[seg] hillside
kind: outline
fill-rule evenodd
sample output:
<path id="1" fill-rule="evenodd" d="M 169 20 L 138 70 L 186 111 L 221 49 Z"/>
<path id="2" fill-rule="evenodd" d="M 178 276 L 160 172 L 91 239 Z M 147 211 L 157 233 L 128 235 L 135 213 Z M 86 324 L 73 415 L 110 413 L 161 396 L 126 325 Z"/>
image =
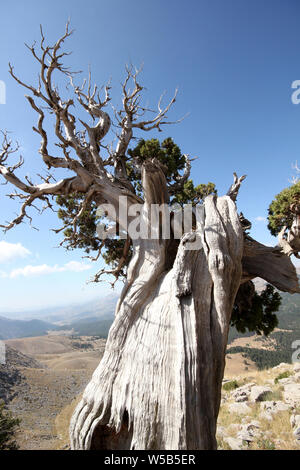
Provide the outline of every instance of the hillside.
<path id="1" fill-rule="evenodd" d="M 229 335 L 229 345 L 227 351 L 230 356 L 234 354 L 242 354 L 246 359 L 254 362 L 259 369 L 274 367 L 282 362 L 287 363 L 291 362 L 292 355 L 295 350 L 292 346 L 294 342 L 300 339 L 300 294 L 291 295 L 286 293 L 280 293 L 283 301 L 277 314 L 279 323 L 277 328 L 267 337 L 255 335 L 252 333 L 241 334 L 231 327 Z"/>
<path id="2" fill-rule="evenodd" d="M 8 403 L 17 393 L 16 387 L 21 385 L 21 383 L 23 387 L 25 382 L 24 375 L 20 372 L 24 368 L 32 368 L 34 369 L 43 367 L 38 361 L 31 357 L 27 356 L 20 352 L 14 349 L 7 345 L 6 348 L 6 364 L 0 364 L 0 400 L 4 400 L 5 403 Z"/>
<path id="3" fill-rule="evenodd" d="M 3 380 L 7 382 L 7 377 L 13 370 L 14 374 L 10 379 L 10 392 L 7 401 L 9 410 L 17 417 L 21 419 L 20 429 L 17 435 L 17 439 L 21 449 L 33 450 L 44 449 L 61 449 L 62 443 L 55 426 L 56 417 L 80 395 L 89 381 L 94 370 L 102 357 L 105 342 L 100 339 L 93 339 L 89 337 L 76 337 L 76 340 L 65 336 L 51 335 L 32 338 L 13 339 L 5 341 L 8 351 L 14 351 L 13 358 L 9 353 L 5 370 L 6 374 Z M 15 361 L 16 356 L 19 360 Z"/>
<path id="4" fill-rule="evenodd" d="M 21 338 L 6 340 L 5 344 L 24 354 L 27 354 L 35 357 L 39 356 L 43 357 L 48 354 L 63 354 L 72 351 L 71 343 L 70 339 L 66 336 L 50 335 L 45 336 L 41 336 L 25 338 Z"/>
<path id="5" fill-rule="evenodd" d="M 9 391 L 7 403 L 14 416 L 22 419 L 20 430 L 16 436 L 21 449 L 33 450 L 42 449 L 68 449 L 68 430 L 70 418 L 76 404 L 104 353 L 105 341 L 92 336 L 72 337 L 53 335 L 39 337 L 12 339 L 5 341 L 7 348 L 7 363 L 0 371 L 5 371 L 4 383 L 8 385 Z M 252 403 L 248 397 L 232 396 L 235 390 L 246 385 L 270 386 L 273 392 L 264 399 L 279 402 L 285 402 L 284 387 L 287 384 L 274 381 L 284 373 L 283 378 L 292 374 L 293 366 L 286 364 L 264 371 L 258 371 L 256 364 L 239 353 L 227 355 L 226 364 L 222 402 L 218 431 L 219 448 L 227 449 L 235 445 L 245 448 L 293 448 L 297 446 L 289 420 L 293 413 L 293 407 L 283 406 L 286 411 L 272 414 L 272 423 L 269 414 L 266 419 L 259 403 Z M 254 439 L 246 443 L 237 436 L 254 420 L 258 421 L 257 432 Z M 236 410 L 247 399 L 247 415 L 240 414 Z M 262 345 L 265 352 L 273 347 L 273 340 L 268 340 L 268 344 Z M 256 345 L 255 337 L 251 337 L 249 346 Z M 296 385 L 299 375 L 294 380 Z M 8 381 L 9 373 L 13 374 Z M 0 381 L 0 389 L 4 388 Z"/>
<path id="6" fill-rule="evenodd" d="M 103 338 L 107 338 L 109 330 L 112 324 L 114 318 L 113 315 L 104 317 L 99 318 L 95 317 L 83 319 L 73 322 L 63 326 L 73 330 L 73 335 L 84 336 L 97 336 Z"/>
<path id="7" fill-rule="evenodd" d="M 45 322 L 41 320 L 12 320 L 1 316 L 0 319 L 0 339 L 3 340 L 11 338 L 17 338 L 31 336 L 38 336 L 46 334 L 51 329 L 56 329 L 55 325 Z"/>
<path id="8" fill-rule="evenodd" d="M 67 334 L 71 334 L 80 336 L 87 335 L 95 335 L 103 338 L 107 337 L 109 329 L 113 320 L 113 314 L 102 317 L 90 317 L 70 322 L 59 324 L 61 325 L 54 324 L 40 320 L 14 320 L 0 317 L 0 340 L 4 340 L 16 338 L 22 338 L 47 335 L 48 333 Z"/>

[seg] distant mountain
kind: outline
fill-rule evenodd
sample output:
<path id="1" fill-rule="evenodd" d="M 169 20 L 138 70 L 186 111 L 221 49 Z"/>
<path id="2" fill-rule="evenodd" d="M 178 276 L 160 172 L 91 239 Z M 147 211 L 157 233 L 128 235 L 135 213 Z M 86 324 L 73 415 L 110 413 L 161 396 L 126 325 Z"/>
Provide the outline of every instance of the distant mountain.
<path id="1" fill-rule="evenodd" d="M 111 325 L 113 321 L 113 314 L 102 317 L 88 317 L 80 320 L 64 323 L 59 325 L 39 320 L 16 320 L 8 319 L 4 317 L 0 317 L 0 340 L 30 337 L 43 336 L 48 334 L 48 332 L 57 332 L 58 335 L 61 330 L 63 335 L 65 330 L 76 336 L 78 335 L 83 336 L 98 336 L 102 338 L 106 338 Z"/>
<path id="2" fill-rule="evenodd" d="M 82 304 L 65 307 L 59 307 L 52 309 L 45 309 L 37 311 L 0 313 L 0 340 L 18 338 L 40 336 L 46 335 L 50 331 L 73 330 L 75 335 L 91 335 L 103 337 L 107 337 L 109 329 L 113 321 L 115 309 L 118 297 L 115 293 L 111 295 Z"/>
<path id="3" fill-rule="evenodd" d="M 4 339 L 40 336 L 46 335 L 48 331 L 57 331 L 58 335 L 60 330 L 72 330 L 74 335 L 107 337 L 109 329 L 113 321 L 115 308 L 118 298 L 118 294 L 112 293 L 112 295 L 107 296 L 82 304 L 30 312 L 16 312 L 4 314 L 0 314 L 0 339 Z M 300 339 L 300 294 L 295 294 L 291 295 L 286 293 L 279 293 L 282 297 L 282 304 L 278 313 L 279 327 L 282 330 L 294 330 L 293 339 L 295 334 L 299 334 Z M 241 334 L 231 327 L 229 335 L 229 344 L 236 338 L 246 336 L 251 336 L 252 333 Z M 283 348 L 287 349 L 287 342 L 291 342 L 291 336 L 287 333 L 281 333 L 279 343 L 281 343 Z"/>
<path id="4" fill-rule="evenodd" d="M 101 338 L 107 338 L 109 330 L 115 318 L 111 315 L 104 318 L 91 318 L 83 319 L 77 322 L 73 322 L 68 325 L 68 329 L 72 329 L 74 331 L 74 335 L 83 336 L 97 336 Z"/>
<path id="5" fill-rule="evenodd" d="M 80 320 L 85 318 L 89 318 L 113 316 L 119 295 L 120 294 L 114 293 L 110 294 L 85 303 L 67 306 L 63 306 L 43 309 L 30 311 L 4 312 L 0 312 L 0 316 L 16 320 L 30 320 L 37 319 L 52 323 L 61 324 L 65 324 Z"/>
<path id="6" fill-rule="evenodd" d="M 57 327 L 51 323 L 40 320 L 12 320 L 1 316 L 0 319 L 0 339 L 2 340 L 14 338 L 18 338 L 34 336 L 41 336 L 47 334 L 47 331 L 56 329 Z"/>

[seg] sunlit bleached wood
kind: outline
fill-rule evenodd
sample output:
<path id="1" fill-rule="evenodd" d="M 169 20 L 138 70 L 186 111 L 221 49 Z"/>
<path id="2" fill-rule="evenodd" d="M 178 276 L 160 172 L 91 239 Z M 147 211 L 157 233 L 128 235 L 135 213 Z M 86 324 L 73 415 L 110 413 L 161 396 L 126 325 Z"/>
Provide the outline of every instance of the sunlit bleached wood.
<path id="1" fill-rule="evenodd" d="M 183 235 L 170 270 L 166 269 L 168 263 L 169 241 L 147 240 L 134 241 L 134 255 L 128 269 L 128 278 L 116 309 L 116 317 L 108 337 L 105 353 L 72 417 L 70 432 L 72 449 L 145 449 L 149 450 L 166 449 L 192 450 L 216 448 L 216 424 L 219 408 L 228 332 L 233 305 L 238 288 L 243 280 L 255 277 L 255 266 L 258 274 L 281 288 L 291 292 L 299 292 L 296 272 L 289 258 L 280 252 L 256 243 L 246 242 L 235 204 L 237 190 L 236 186 L 227 196 L 219 198 L 209 196 L 204 201 L 203 220 L 198 220 L 197 230 Z M 148 220 L 148 201 L 159 203 L 167 200 L 164 179 L 160 169 L 151 164 L 143 170 L 143 185 L 145 192 L 144 217 Z M 198 240 L 197 249 L 191 251 L 192 244 Z"/>
<path id="2" fill-rule="evenodd" d="M 134 243 L 134 255 L 128 270 L 128 278 L 116 310 L 116 318 L 110 331 L 104 356 L 72 418 L 71 429 L 71 441 L 73 449 L 216 449 L 215 433 L 225 361 L 225 353 L 229 323 L 234 300 L 240 283 L 242 271 L 243 235 L 234 203 L 226 196 L 222 198 L 207 197 L 205 201 L 204 219 L 196 231 L 185 235 L 181 241 L 171 270 L 165 271 L 167 242 L 155 240 L 143 240 Z M 201 248 L 194 250 L 185 250 L 185 245 L 192 242 L 196 236 L 200 238 Z M 158 194 L 151 198 L 157 200 Z"/>
<path id="3" fill-rule="evenodd" d="M 251 224 L 242 214 L 238 214 L 235 202 L 243 178 L 234 174 L 234 181 L 225 197 L 208 196 L 201 207 L 194 229 L 183 234 L 180 240 L 149 237 L 130 240 L 127 236 L 123 255 L 114 273 L 117 277 L 131 243 L 134 252 L 128 268 L 126 282 L 119 299 L 114 322 L 110 330 L 104 355 L 73 415 L 70 429 L 71 449 L 216 449 L 216 424 L 219 408 L 230 317 L 237 292 L 241 283 L 258 276 L 287 292 L 299 292 L 297 274 L 284 245 L 271 248 L 258 243 L 245 233 Z M 10 64 L 9 73 L 27 92 L 26 99 L 37 116 L 37 124 L 33 129 L 41 138 L 39 153 L 48 172 L 46 176 L 38 175 L 38 183 L 27 177 L 23 179 L 15 175 L 24 164 L 23 157 L 14 158 L 20 149 L 4 131 L 0 155 L 0 176 L 16 190 L 8 196 L 21 201 L 20 215 L 3 226 L 6 231 L 30 217 L 28 210 L 41 200 L 45 208 L 52 208 L 52 198 L 59 195 L 81 194 L 82 203 L 70 224 L 56 231 L 70 227 L 74 230 L 67 241 L 75 243 L 78 220 L 91 203 L 112 205 L 111 219 L 122 227 L 119 210 L 119 198 L 126 196 L 128 212 L 132 204 L 141 203 L 142 221 L 146 230 L 160 232 L 161 225 L 151 226 L 151 204 L 169 204 L 170 196 L 180 189 L 189 178 L 192 158 L 185 154 L 185 169 L 172 186 L 167 184 L 163 168 L 155 158 L 144 162 L 139 168 L 142 177 L 143 197 L 136 195 L 125 170 L 128 155 L 127 151 L 136 131 L 161 130 L 162 126 L 171 123 L 167 116 L 176 99 L 177 90 L 168 103 L 163 106 L 163 94 L 155 111 L 143 105 L 141 100 L 143 88 L 139 81 L 140 71 L 128 66 L 122 90 L 122 108 L 114 112 L 117 131 L 116 143 L 109 145 L 103 140 L 109 133 L 113 121 L 108 112 L 111 89 L 109 84 L 102 89 L 92 85 L 91 76 L 80 87 L 75 83 L 77 75 L 62 64 L 68 53 L 62 51 L 62 46 L 72 33 L 68 23 L 64 34 L 53 46 L 47 46 L 43 30 L 39 46 L 27 46 L 40 69 L 37 87 L 23 82 Z M 57 72 L 66 79 L 73 93 L 71 98 L 64 99 L 54 82 Z M 299 236 L 296 224 L 291 231 L 281 237 L 295 251 Z M 45 123 L 46 116 L 53 119 L 53 136 L 47 133 Z M 69 176 L 55 181 L 56 169 L 63 170 Z M 79 119 L 78 107 L 86 112 L 88 120 Z M 49 138 L 57 147 L 57 153 L 50 154 Z M 100 257 L 102 244 L 95 259 Z"/>

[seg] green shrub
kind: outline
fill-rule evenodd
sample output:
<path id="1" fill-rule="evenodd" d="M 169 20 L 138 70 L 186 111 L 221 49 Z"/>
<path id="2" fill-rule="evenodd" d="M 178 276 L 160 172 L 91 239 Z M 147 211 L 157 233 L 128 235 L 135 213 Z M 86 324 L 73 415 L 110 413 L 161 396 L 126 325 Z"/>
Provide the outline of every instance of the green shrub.
<path id="1" fill-rule="evenodd" d="M 257 444 L 259 449 L 264 450 L 275 450 L 275 443 L 272 441 L 268 439 L 262 439 L 257 442 Z"/>
<path id="2" fill-rule="evenodd" d="M 223 385 L 223 389 L 226 391 L 230 391 L 235 389 L 239 387 L 239 385 L 237 381 L 236 380 L 232 380 L 234 381 L 227 382 Z"/>
<path id="3" fill-rule="evenodd" d="M 279 380 L 285 378 L 287 378 L 293 374 L 289 371 L 286 371 L 281 373 L 274 379 L 274 383 L 277 384 L 278 384 Z"/>
<path id="4" fill-rule="evenodd" d="M 5 405 L 2 401 L 0 404 L 0 450 L 18 450 L 18 446 L 15 440 L 15 434 L 16 430 L 20 423 L 20 420 L 12 417 L 11 413 L 5 410 Z"/>
<path id="5" fill-rule="evenodd" d="M 279 193 L 272 202 L 269 207 L 268 223 L 268 227 L 272 235 L 276 236 L 285 225 L 290 230 L 293 221 L 294 215 L 291 209 L 292 204 L 295 203 L 299 204 L 300 196 L 300 182 L 299 182 L 287 188 L 286 188 Z"/>
<path id="6" fill-rule="evenodd" d="M 282 398 L 282 392 L 279 390 L 275 390 L 277 391 L 268 392 L 264 395 L 262 401 L 280 401 Z"/>

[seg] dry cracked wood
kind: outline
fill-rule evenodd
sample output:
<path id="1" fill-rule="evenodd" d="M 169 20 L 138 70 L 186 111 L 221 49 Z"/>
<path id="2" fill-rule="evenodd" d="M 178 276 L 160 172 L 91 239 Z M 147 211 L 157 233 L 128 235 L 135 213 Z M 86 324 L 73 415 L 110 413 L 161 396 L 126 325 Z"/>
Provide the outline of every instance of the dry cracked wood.
<path id="1" fill-rule="evenodd" d="M 104 356 L 84 394 L 83 398 L 76 410 L 71 422 L 71 440 L 73 449 L 207 449 L 216 447 L 215 430 L 220 401 L 220 392 L 224 368 L 228 329 L 233 304 L 240 282 L 242 271 L 243 235 L 235 205 L 229 197 L 217 198 L 210 197 L 206 198 L 203 224 L 196 232 L 183 236 L 172 269 L 166 272 L 164 268 L 165 245 L 159 241 L 143 240 L 135 246 L 136 254 L 131 262 L 129 278 L 117 308 L 115 321 L 110 331 Z M 201 240 L 197 250 L 184 249 L 197 236 Z"/>
<path id="2" fill-rule="evenodd" d="M 184 234 L 180 241 L 154 238 L 132 240 L 133 254 L 128 270 L 127 279 L 116 309 L 116 317 L 109 334 L 105 353 L 72 418 L 70 434 L 72 449 L 216 449 L 215 434 L 225 360 L 225 353 L 231 312 L 237 291 L 241 283 L 258 276 L 287 292 L 300 292 L 296 272 L 288 256 L 279 248 L 266 247 L 244 235 L 234 202 L 243 178 L 236 177 L 226 197 L 207 197 L 195 230 Z M 96 86 L 92 89 L 90 75 L 86 88 L 74 85 L 74 74 L 62 65 L 66 53 L 61 51 L 62 44 L 71 34 L 68 24 L 65 33 L 53 46 L 47 46 L 42 30 L 39 52 L 35 43 L 29 48 L 40 69 L 38 87 L 23 83 L 10 65 L 10 75 L 29 92 L 28 103 L 37 114 L 38 122 L 33 129 L 41 138 L 39 153 L 49 172 L 48 176 L 39 176 L 41 183 L 34 184 L 27 175 L 23 181 L 16 173 L 24 161 L 10 162 L 18 148 L 4 131 L 0 161 L 0 176 L 16 190 L 8 196 L 21 202 L 21 211 L 15 219 L 3 226 L 7 230 L 31 217 L 27 211 L 41 201 L 50 209 L 53 196 L 81 194 L 82 202 L 73 220 L 60 230 L 72 227 L 67 242 L 76 244 L 76 229 L 78 220 L 91 203 L 111 205 L 113 220 L 123 228 L 119 212 L 120 198 L 126 198 L 128 222 L 130 209 L 136 203 L 142 204 L 142 215 L 145 227 L 150 228 L 151 205 L 168 203 L 169 199 L 188 180 L 191 166 L 187 155 L 184 173 L 172 184 L 167 184 L 163 170 L 155 160 L 145 162 L 142 169 L 143 199 L 136 194 L 126 172 L 127 152 L 136 130 L 151 131 L 169 123 L 167 115 L 176 98 L 176 94 L 164 108 L 159 100 L 157 114 L 141 104 L 142 87 L 138 81 L 138 72 L 129 67 L 122 89 L 122 108 L 115 112 L 116 147 L 104 145 L 103 140 L 110 130 L 112 121 L 106 110 L 110 99 L 110 85 L 105 86 L 103 99 Z M 63 98 L 53 80 L 57 72 L 72 83 L 73 98 Z M 46 113 L 54 122 L 51 147 L 59 153 L 52 156 L 44 121 Z M 51 182 L 57 169 L 64 179 Z M 82 121 L 82 109 L 89 114 L 89 122 Z M 153 227 L 159 234 L 161 226 Z"/>

